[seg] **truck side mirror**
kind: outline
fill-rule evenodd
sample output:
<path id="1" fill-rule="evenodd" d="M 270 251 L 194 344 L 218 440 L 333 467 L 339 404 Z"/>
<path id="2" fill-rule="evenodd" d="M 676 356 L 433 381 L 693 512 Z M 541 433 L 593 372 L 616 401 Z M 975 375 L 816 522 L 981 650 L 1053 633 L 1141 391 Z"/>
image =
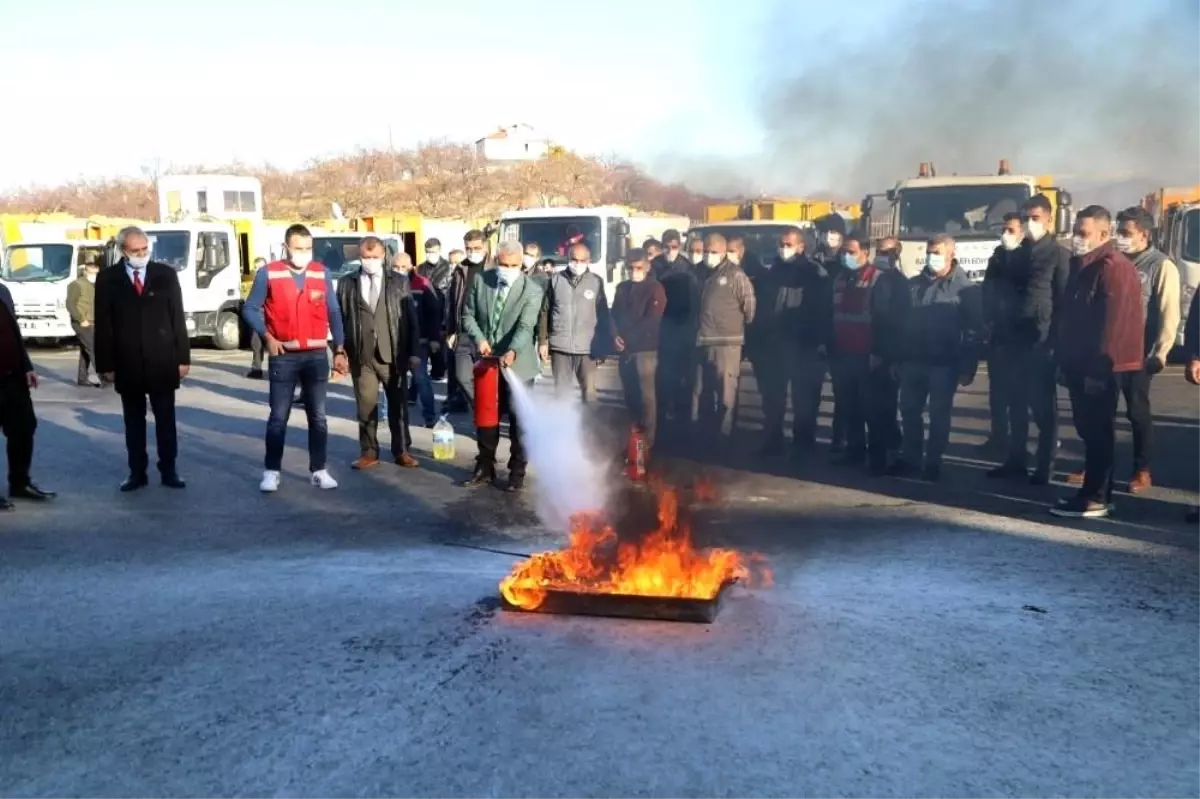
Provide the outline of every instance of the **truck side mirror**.
<path id="1" fill-rule="evenodd" d="M 890 204 L 896 202 L 896 190 L 893 188 L 891 188 L 886 191 L 886 197 Z"/>
<path id="2" fill-rule="evenodd" d="M 1072 211 L 1069 203 L 1063 201 L 1063 195 L 1060 194 L 1059 201 L 1056 207 L 1055 222 L 1055 226 L 1057 234 L 1065 234 L 1070 232 L 1073 226 Z M 1069 194 L 1067 198 L 1069 201 Z"/>

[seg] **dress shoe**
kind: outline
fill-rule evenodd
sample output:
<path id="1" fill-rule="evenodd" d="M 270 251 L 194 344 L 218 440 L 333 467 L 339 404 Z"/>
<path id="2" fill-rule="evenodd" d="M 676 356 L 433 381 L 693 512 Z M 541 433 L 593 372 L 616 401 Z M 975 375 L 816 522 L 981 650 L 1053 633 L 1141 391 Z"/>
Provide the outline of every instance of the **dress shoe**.
<path id="1" fill-rule="evenodd" d="M 32 483 L 29 483 L 22 487 L 11 487 L 9 492 L 10 498 L 23 499 L 38 501 L 46 501 L 55 498 L 55 492 L 47 491 L 41 489 Z"/>
<path id="2" fill-rule="evenodd" d="M 144 475 L 130 475 L 120 486 L 120 492 L 131 492 L 142 488 L 148 486 L 148 478 Z"/>
<path id="3" fill-rule="evenodd" d="M 1137 494 L 1145 491 L 1152 487 L 1151 475 L 1149 470 L 1144 469 L 1136 472 L 1130 481 L 1128 489 L 1131 494 Z"/>
<path id="4" fill-rule="evenodd" d="M 260 368 L 252 368 L 247 372 L 246 377 L 247 379 L 260 380 L 264 379 L 264 371 Z"/>
<path id="5" fill-rule="evenodd" d="M 356 460 L 352 462 L 351 467 L 355 470 L 364 470 L 372 468 L 378 465 L 379 461 L 376 456 L 364 454 Z"/>
<path id="6" fill-rule="evenodd" d="M 522 473 L 510 473 L 508 481 L 505 490 L 508 493 L 517 493 L 523 490 L 525 479 L 525 475 Z"/>
<path id="7" fill-rule="evenodd" d="M 186 483 L 175 471 L 161 475 L 161 485 L 165 487 L 176 489 L 182 489 L 186 487 Z"/>
<path id="8" fill-rule="evenodd" d="M 480 470 L 476 470 L 470 478 L 462 482 L 461 486 L 465 488 L 475 488 L 495 483 L 495 474 Z"/>
<path id="9" fill-rule="evenodd" d="M 396 456 L 395 463 L 400 467 L 412 469 L 419 468 L 419 463 L 416 458 L 406 452 Z"/>

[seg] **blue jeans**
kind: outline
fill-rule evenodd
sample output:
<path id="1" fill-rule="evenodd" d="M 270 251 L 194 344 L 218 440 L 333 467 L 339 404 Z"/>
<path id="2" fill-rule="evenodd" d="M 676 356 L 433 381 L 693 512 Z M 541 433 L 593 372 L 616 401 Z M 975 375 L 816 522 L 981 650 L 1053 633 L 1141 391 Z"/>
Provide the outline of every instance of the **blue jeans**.
<path id="1" fill-rule="evenodd" d="M 430 355 L 427 348 L 421 352 L 419 368 L 413 372 L 413 384 L 418 396 L 423 412 L 424 421 L 428 425 L 433 424 L 437 417 L 432 383 L 428 368 Z"/>
<path id="2" fill-rule="evenodd" d="M 954 396 L 957 390 L 959 373 L 956 367 L 914 363 L 901 364 L 900 400 L 903 436 L 903 461 L 914 466 L 921 466 L 923 450 L 925 466 L 940 466 L 950 438 Z M 925 443 L 924 416 L 927 405 L 929 413 L 929 442 Z"/>
<path id="3" fill-rule="evenodd" d="M 300 384 L 308 425 L 309 470 L 314 472 L 326 468 L 328 430 L 326 412 L 327 385 L 330 368 L 326 349 L 314 351 L 289 353 L 270 357 L 268 367 L 270 411 L 266 431 L 266 451 L 264 466 L 266 470 L 277 471 L 281 469 L 287 429 L 295 387 Z"/>

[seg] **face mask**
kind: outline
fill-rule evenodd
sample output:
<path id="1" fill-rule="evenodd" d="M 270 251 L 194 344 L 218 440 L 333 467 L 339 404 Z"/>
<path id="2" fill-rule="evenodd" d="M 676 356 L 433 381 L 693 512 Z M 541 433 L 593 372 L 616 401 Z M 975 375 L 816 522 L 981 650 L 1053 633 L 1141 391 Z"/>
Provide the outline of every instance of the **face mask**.
<path id="1" fill-rule="evenodd" d="M 742 257 L 740 254 L 730 252 L 726 254 L 726 257 L 732 264 L 737 265 L 741 263 Z"/>
<path id="2" fill-rule="evenodd" d="M 1123 253 L 1129 253 L 1134 251 L 1134 246 L 1132 237 L 1118 236 L 1116 238 L 1116 248 Z"/>
<path id="3" fill-rule="evenodd" d="M 631 274 L 631 280 L 634 282 L 640 282 L 644 281 L 647 272 L 643 269 L 634 269 Z"/>
<path id="4" fill-rule="evenodd" d="M 844 253 L 842 256 L 842 263 L 847 269 L 856 270 L 860 268 L 860 265 L 855 256 L 849 253 Z"/>
<path id="5" fill-rule="evenodd" d="M 477 265 L 482 263 L 484 259 L 484 254 L 481 252 L 471 252 L 466 255 L 466 260 L 473 264 Z"/>
<path id="6" fill-rule="evenodd" d="M 440 260 L 440 252 L 435 251 L 431 252 L 426 252 L 426 262 L 432 265 L 437 264 Z"/>
<path id="7" fill-rule="evenodd" d="M 498 267 L 497 270 L 499 281 L 504 284 L 510 285 L 520 277 L 521 272 L 520 268 L 514 267 Z"/>
<path id="8" fill-rule="evenodd" d="M 795 248 L 789 247 L 781 247 L 779 250 L 779 257 L 783 260 L 789 260 L 795 256 L 796 252 Z"/>
<path id="9" fill-rule="evenodd" d="M 1095 247 L 1089 240 L 1081 236 L 1077 235 L 1072 238 L 1072 247 L 1074 254 L 1082 256 L 1087 254 L 1092 251 Z"/>
<path id="10" fill-rule="evenodd" d="M 945 268 L 946 264 L 944 255 L 933 253 L 926 255 L 925 271 L 929 274 L 935 276 L 941 274 Z"/>
<path id="11" fill-rule="evenodd" d="M 693 264 L 700 264 L 704 259 L 704 253 L 690 253 L 690 259 Z"/>
<path id="12" fill-rule="evenodd" d="M 289 258 L 293 266 L 298 269 L 304 269 L 312 262 L 312 256 L 310 252 L 298 252 L 296 253 L 290 253 Z"/>
<path id="13" fill-rule="evenodd" d="M 1035 242 L 1039 240 L 1045 235 L 1046 231 L 1044 224 L 1036 220 L 1030 220 L 1025 223 L 1025 228 L 1026 236 L 1031 240 Z"/>
<path id="14" fill-rule="evenodd" d="M 367 258 L 362 260 L 362 269 L 369 274 L 374 275 L 378 275 L 382 270 L 383 260 L 379 258 Z M 404 269 L 396 267 L 394 271 L 404 272 Z"/>
<path id="15" fill-rule="evenodd" d="M 523 258 L 523 263 L 524 267 L 528 269 L 533 267 L 536 262 L 536 257 L 531 255 L 524 255 Z"/>
<path id="16" fill-rule="evenodd" d="M 666 261 L 673 262 L 677 258 L 679 254 L 679 250 L 672 249 L 668 249 L 665 253 Z"/>
<path id="17" fill-rule="evenodd" d="M 131 268 L 136 269 L 143 269 L 149 264 L 149 256 L 127 256 L 127 260 Z"/>
<path id="18" fill-rule="evenodd" d="M 86 280 L 91 283 L 95 283 L 97 276 L 95 273 L 87 273 L 85 276 Z"/>
<path id="19" fill-rule="evenodd" d="M 841 246 L 842 240 L 840 235 L 833 233 L 827 233 L 824 239 L 826 246 L 831 250 L 835 250 Z"/>
<path id="20" fill-rule="evenodd" d="M 879 269 L 891 269 L 891 260 L 889 256 L 881 255 L 874 258 L 874 265 Z"/>
<path id="21" fill-rule="evenodd" d="M 1014 250 L 1020 245 L 1020 236 L 1014 233 L 1004 232 L 1001 237 L 1001 243 L 1005 250 Z"/>
<path id="22" fill-rule="evenodd" d="M 571 262 L 568 267 L 573 275 L 580 275 L 587 271 L 588 271 L 588 264 L 579 262 Z"/>
<path id="23" fill-rule="evenodd" d="M 722 254 L 710 253 L 707 256 L 707 265 L 711 268 L 716 268 L 721 264 L 725 257 Z"/>

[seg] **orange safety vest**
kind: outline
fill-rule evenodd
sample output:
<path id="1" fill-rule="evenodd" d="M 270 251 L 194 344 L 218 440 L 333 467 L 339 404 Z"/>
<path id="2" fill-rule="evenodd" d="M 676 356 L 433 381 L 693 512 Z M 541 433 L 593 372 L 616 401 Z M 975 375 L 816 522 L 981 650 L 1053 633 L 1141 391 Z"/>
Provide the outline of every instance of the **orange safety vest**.
<path id="1" fill-rule="evenodd" d="M 870 300 L 871 290 L 880 275 L 879 271 L 872 263 L 852 272 L 848 271 L 840 275 L 835 282 L 833 300 L 834 341 L 836 351 L 849 354 L 869 354 L 871 349 L 871 307 Z"/>
<path id="2" fill-rule="evenodd" d="M 268 287 L 264 310 L 266 330 L 289 351 L 306 351 L 326 348 L 329 327 L 326 274 L 324 267 L 320 262 L 312 262 L 306 269 L 303 290 L 297 285 L 296 276 L 285 261 L 276 261 L 267 266 Z"/>

